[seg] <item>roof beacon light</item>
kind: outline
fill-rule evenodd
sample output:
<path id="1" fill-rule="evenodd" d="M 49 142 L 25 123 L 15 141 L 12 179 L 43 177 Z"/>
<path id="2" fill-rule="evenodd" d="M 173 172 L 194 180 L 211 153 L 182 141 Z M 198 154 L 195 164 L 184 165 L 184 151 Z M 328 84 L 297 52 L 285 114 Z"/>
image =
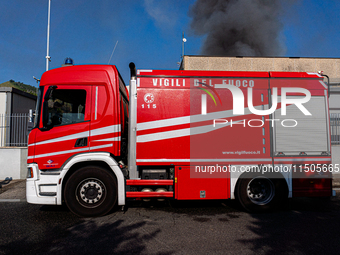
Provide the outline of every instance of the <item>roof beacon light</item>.
<path id="1" fill-rule="evenodd" d="M 73 64 L 73 59 L 68 57 L 64 60 L 64 64 L 61 66 L 72 66 Z"/>

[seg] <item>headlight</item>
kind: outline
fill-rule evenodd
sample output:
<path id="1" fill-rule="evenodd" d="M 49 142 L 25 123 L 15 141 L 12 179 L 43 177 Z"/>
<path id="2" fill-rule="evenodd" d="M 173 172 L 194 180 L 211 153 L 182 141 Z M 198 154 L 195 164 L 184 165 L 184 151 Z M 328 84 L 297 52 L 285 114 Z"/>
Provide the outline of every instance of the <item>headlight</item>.
<path id="1" fill-rule="evenodd" d="M 33 172 L 33 168 L 32 167 L 28 167 L 27 178 L 33 178 L 34 176 Z"/>

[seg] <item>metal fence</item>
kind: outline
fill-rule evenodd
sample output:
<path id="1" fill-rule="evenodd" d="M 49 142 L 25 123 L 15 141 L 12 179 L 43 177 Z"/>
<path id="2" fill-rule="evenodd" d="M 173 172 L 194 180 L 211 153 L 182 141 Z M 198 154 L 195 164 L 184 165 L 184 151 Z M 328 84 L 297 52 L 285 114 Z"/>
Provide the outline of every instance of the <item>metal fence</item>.
<path id="1" fill-rule="evenodd" d="M 0 114 L 0 147 L 23 147 L 27 146 L 28 141 L 29 125 L 29 114 L 13 114 L 9 115 L 5 114 Z"/>
<path id="2" fill-rule="evenodd" d="M 334 144 L 340 144 L 340 114 L 338 113 L 331 113 L 330 116 L 331 135 L 331 143 Z"/>

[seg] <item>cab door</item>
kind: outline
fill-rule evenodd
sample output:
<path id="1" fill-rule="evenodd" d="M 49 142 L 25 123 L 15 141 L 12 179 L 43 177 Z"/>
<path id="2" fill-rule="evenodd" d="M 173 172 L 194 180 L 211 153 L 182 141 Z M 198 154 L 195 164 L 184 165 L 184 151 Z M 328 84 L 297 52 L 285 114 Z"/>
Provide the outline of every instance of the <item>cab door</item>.
<path id="1" fill-rule="evenodd" d="M 45 86 L 43 104 L 41 115 L 41 120 L 37 131 L 35 145 L 35 152 L 34 161 L 38 164 L 40 169 L 44 170 L 61 168 L 67 159 L 76 154 L 88 151 L 90 147 L 89 140 L 89 131 L 91 106 L 90 102 L 91 96 L 91 86 L 69 86 L 60 85 L 51 87 Z"/>

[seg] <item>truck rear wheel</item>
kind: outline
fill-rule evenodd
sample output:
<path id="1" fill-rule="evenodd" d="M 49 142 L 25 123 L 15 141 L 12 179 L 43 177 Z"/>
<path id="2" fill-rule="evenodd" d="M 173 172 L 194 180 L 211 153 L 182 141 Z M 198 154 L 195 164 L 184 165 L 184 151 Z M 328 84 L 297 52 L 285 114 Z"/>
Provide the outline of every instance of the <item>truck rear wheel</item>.
<path id="1" fill-rule="evenodd" d="M 248 173 L 241 178 L 236 188 L 236 197 L 241 205 L 249 212 L 264 212 L 269 211 L 274 209 L 284 202 L 284 200 L 288 197 L 286 181 L 282 178 L 280 178 L 273 176 L 260 175 L 255 173 Z"/>
<path id="2" fill-rule="evenodd" d="M 64 190 L 64 197 L 67 207 L 75 214 L 82 217 L 93 217 L 105 215 L 113 208 L 117 201 L 117 183 L 115 177 L 105 169 L 94 166 L 88 166 L 80 169 L 73 173 L 67 181 Z"/>

